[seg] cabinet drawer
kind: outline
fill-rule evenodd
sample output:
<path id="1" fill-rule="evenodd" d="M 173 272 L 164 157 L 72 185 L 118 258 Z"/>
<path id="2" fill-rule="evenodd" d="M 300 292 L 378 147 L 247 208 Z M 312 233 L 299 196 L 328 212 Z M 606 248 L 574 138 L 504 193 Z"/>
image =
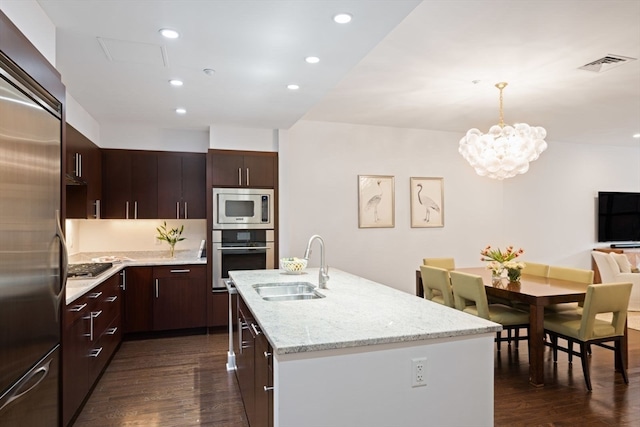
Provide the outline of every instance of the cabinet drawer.
<path id="1" fill-rule="evenodd" d="M 86 296 L 82 296 L 70 304 L 65 307 L 65 313 L 64 317 L 65 325 L 71 325 L 77 321 L 81 317 L 88 315 L 90 309 L 89 305 L 89 301 Z"/>
<path id="2" fill-rule="evenodd" d="M 206 267 L 203 265 L 177 265 L 173 266 L 169 266 L 153 267 L 153 273 L 154 277 L 159 279 L 168 278 L 177 278 L 182 277 L 190 279 L 204 278 L 206 274 Z"/>
<path id="3" fill-rule="evenodd" d="M 90 360 L 89 373 L 89 384 L 91 384 L 95 381 L 106 366 L 121 339 L 120 317 L 118 316 L 113 322 L 106 327 L 103 332 L 98 338 L 93 346 L 89 350 L 88 356 Z"/>

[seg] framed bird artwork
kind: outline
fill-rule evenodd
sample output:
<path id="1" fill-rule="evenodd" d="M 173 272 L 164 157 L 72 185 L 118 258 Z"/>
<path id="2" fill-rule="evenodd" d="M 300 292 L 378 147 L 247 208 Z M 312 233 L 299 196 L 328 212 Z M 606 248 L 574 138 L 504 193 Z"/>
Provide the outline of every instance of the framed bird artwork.
<path id="1" fill-rule="evenodd" d="M 410 177 L 411 205 L 411 228 L 444 227 L 443 182 L 443 178 L 439 177 Z"/>
<path id="2" fill-rule="evenodd" d="M 395 225 L 394 176 L 369 175 L 358 175 L 358 224 L 359 228 L 393 228 Z"/>

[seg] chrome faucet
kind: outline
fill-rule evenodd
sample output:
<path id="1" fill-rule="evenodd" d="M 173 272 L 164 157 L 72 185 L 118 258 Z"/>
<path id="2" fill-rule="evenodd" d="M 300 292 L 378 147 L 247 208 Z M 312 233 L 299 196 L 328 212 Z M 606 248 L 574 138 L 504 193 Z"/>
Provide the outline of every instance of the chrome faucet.
<path id="1" fill-rule="evenodd" d="M 325 289 L 327 288 L 326 284 L 329 279 L 328 271 L 328 267 L 325 262 L 325 257 L 324 242 L 321 236 L 317 235 L 313 235 L 309 240 L 306 250 L 305 249 L 304 259 L 308 260 L 311 252 L 311 246 L 314 240 L 318 240 L 320 244 L 321 254 L 321 265 L 319 271 L 319 277 L 318 281 L 320 289 Z"/>

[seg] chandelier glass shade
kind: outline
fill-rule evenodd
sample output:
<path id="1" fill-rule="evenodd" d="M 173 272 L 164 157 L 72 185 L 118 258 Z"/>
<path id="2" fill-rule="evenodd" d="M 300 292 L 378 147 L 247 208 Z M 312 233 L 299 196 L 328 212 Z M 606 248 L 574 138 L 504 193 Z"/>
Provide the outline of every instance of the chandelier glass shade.
<path id="1" fill-rule="evenodd" d="M 500 180 L 527 172 L 529 168 L 529 163 L 537 159 L 542 152 L 546 150 L 547 144 L 545 140 L 546 130 L 542 127 L 530 126 L 525 123 L 519 123 L 512 126 L 506 125 L 503 120 L 503 104 L 502 91 L 507 84 L 503 82 L 495 85 L 500 91 L 500 123 L 491 127 L 488 133 L 484 134 L 476 128 L 470 129 L 460 141 L 459 146 L 459 152 L 475 170 L 478 175 Z"/>

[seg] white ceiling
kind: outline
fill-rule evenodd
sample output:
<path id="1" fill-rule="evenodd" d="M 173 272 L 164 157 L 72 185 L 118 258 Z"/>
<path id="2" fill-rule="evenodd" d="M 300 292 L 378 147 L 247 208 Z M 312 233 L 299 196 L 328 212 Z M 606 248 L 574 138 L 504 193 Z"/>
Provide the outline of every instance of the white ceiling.
<path id="1" fill-rule="evenodd" d="M 609 54 L 640 58 L 640 0 L 537 0 L 433 0 L 415 1 L 393 0 L 224 0 L 83 0 L 37 0 L 57 28 L 57 65 L 70 94 L 100 123 L 127 122 L 179 129 L 205 129 L 217 125 L 287 129 L 300 119 L 464 132 L 473 126 L 485 131 L 498 121 L 498 91 L 493 85 L 503 80 L 510 84 L 504 91 L 505 123 L 525 122 L 547 128 L 547 141 L 624 145 L 640 145 L 631 135 L 640 132 L 640 59 L 598 73 L 577 69 Z M 164 26 L 179 30 L 182 36 L 176 40 L 164 40 L 157 31 Z M 338 25 L 330 19 L 336 12 L 350 12 L 354 18 L 350 24 Z M 303 62 L 306 55 L 320 56 L 320 63 L 313 65 Z M 184 87 L 173 88 L 167 82 L 172 78 L 184 79 Z M 294 93 L 285 88 L 288 83 L 297 83 L 302 88 Z M 186 107 L 188 114 L 177 117 L 175 107 Z M 217 71 L 211 77 L 202 72 L 204 67 Z M 109 49 L 110 57 L 105 54 L 101 42 Z"/>

